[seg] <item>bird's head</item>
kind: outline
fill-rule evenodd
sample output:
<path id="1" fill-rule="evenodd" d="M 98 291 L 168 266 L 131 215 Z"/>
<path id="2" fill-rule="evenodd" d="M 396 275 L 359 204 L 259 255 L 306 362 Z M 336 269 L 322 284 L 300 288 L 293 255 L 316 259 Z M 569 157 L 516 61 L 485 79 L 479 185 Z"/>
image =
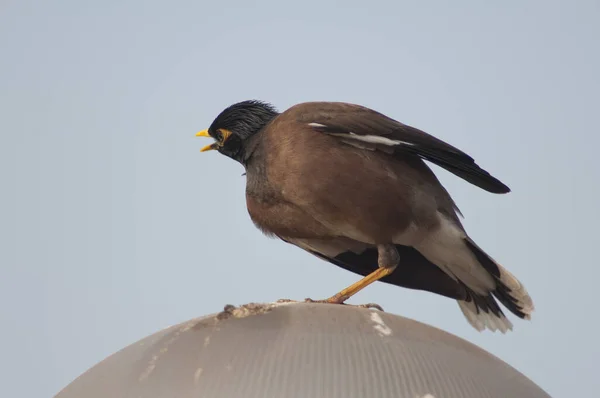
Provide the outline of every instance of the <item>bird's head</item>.
<path id="1" fill-rule="evenodd" d="M 267 103 L 255 100 L 248 100 L 231 105 L 220 113 L 211 124 L 209 128 L 196 133 L 196 136 L 213 138 L 215 142 L 202 148 L 202 152 L 213 150 L 217 150 L 222 154 L 240 162 L 242 162 L 243 151 L 246 140 L 258 132 L 274 118 L 278 113 L 273 106 Z"/>

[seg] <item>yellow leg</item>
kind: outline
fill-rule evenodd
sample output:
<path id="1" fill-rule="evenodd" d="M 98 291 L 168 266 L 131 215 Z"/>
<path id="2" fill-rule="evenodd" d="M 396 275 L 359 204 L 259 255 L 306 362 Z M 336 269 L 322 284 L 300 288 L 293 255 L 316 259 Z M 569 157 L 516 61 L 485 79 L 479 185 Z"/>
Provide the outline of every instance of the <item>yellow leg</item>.
<path id="1" fill-rule="evenodd" d="M 396 267 L 381 267 L 374 271 L 370 274 L 348 287 L 331 297 L 323 301 L 325 302 L 339 304 L 343 303 L 352 296 L 371 284 L 392 273 Z"/>

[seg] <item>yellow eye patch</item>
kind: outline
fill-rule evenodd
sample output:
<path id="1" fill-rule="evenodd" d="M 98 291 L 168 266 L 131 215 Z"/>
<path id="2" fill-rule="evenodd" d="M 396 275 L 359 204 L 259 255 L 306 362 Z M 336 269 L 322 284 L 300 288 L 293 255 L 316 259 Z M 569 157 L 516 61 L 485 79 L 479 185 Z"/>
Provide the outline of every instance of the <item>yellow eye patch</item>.
<path id="1" fill-rule="evenodd" d="M 221 137 L 219 141 L 222 144 L 224 144 L 231 135 L 232 134 L 231 131 L 224 129 L 218 129 L 217 132 L 221 134 Z"/>

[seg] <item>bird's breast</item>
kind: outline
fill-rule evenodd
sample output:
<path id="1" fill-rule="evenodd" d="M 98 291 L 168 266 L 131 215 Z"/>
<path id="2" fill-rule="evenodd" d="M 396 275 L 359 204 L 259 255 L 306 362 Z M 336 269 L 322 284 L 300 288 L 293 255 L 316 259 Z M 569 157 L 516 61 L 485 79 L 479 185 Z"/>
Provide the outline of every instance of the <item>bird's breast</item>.
<path id="1" fill-rule="evenodd" d="M 299 208 L 281 198 L 270 197 L 266 197 L 247 192 L 246 197 L 247 208 L 250 216 L 253 222 L 261 231 L 267 235 L 274 235 L 284 238 L 320 238 L 330 236 L 331 232 L 323 225 Z"/>

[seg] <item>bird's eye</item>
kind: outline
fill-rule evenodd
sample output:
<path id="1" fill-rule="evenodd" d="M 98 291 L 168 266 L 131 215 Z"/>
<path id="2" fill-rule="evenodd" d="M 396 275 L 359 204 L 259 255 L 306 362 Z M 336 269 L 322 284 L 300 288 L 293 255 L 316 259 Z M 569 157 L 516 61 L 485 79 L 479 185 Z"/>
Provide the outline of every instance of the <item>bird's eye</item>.
<path id="1" fill-rule="evenodd" d="M 231 135 L 232 134 L 230 130 L 224 129 L 218 129 L 217 131 L 216 129 L 214 136 L 217 141 L 222 147 Z"/>

